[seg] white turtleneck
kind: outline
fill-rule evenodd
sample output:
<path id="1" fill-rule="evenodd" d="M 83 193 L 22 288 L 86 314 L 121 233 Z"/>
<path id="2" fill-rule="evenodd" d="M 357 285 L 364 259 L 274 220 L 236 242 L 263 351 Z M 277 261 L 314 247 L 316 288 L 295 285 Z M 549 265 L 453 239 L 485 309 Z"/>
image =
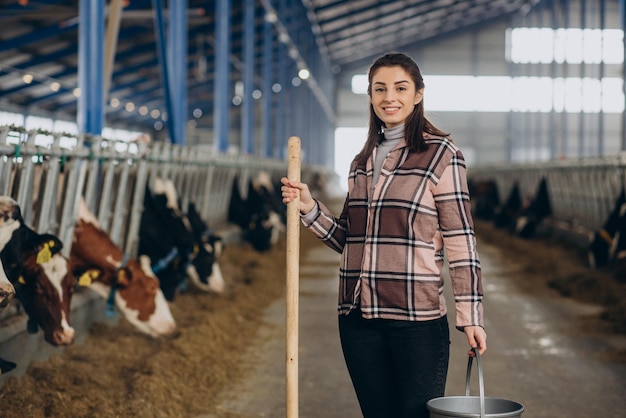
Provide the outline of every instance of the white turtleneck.
<path id="1" fill-rule="evenodd" d="M 375 153 L 375 158 L 373 164 L 372 188 L 377 183 L 384 161 L 388 154 L 400 141 L 404 137 L 405 129 L 405 125 L 402 124 L 392 128 L 384 128 L 383 133 L 384 137 L 383 141 L 378 144 Z"/>

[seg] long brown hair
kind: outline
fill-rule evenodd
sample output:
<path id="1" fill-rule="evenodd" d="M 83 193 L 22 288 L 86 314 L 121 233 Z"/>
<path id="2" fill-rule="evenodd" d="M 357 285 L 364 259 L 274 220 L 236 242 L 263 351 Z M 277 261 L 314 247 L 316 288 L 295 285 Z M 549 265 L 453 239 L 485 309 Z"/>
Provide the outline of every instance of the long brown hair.
<path id="1" fill-rule="evenodd" d="M 409 149 L 417 152 L 421 152 L 425 150 L 426 146 L 424 138 L 424 132 L 436 136 L 449 137 L 449 134 L 435 127 L 424 115 L 424 98 L 414 108 L 412 112 L 407 118 L 405 122 L 405 136 L 407 143 Z M 416 92 L 425 87 L 419 68 L 413 59 L 402 53 L 397 53 L 393 52 L 382 56 L 375 61 L 370 67 L 368 77 L 368 94 L 370 98 L 372 93 L 371 89 L 373 76 L 382 67 L 400 67 L 408 74 L 415 84 Z M 383 138 L 383 133 L 384 122 L 375 114 L 372 103 L 370 103 L 370 112 L 368 138 L 363 148 L 355 158 L 359 165 L 365 165 L 367 160 L 376 146 Z"/>

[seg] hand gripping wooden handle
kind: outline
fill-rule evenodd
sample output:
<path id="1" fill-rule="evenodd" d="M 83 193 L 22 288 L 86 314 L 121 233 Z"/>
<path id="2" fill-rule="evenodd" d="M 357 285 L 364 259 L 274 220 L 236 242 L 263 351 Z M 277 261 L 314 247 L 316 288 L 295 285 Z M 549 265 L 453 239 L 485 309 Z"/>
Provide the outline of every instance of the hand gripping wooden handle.
<path id="1" fill-rule="evenodd" d="M 299 293 L 299 254 L 300 222 L 300 196 L 287 205 L 286 246 L 286 368 L 286 418 L 298 418 L 298 329 Z M 291 136 L 288 141 L 288 171 L 287 176 L 289 180 L 300 182 L 301 170 L 301 152 L 300 141 L 299 137 Z"/>

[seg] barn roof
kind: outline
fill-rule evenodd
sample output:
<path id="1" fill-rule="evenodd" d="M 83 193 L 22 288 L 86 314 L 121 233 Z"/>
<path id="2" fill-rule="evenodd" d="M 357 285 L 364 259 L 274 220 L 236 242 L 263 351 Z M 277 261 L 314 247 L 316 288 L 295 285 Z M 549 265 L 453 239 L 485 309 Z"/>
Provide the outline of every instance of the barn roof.
<path id="1" fill-rule="evenodd" d="M 352 66 L 361 65 L 383 51 L 415 46 L 451 35 L 460 35 L 492 21 L 506 18 L 523 7 L 537 2 L 530 0 L 256 0 L 255 5 L 255 52 L 256 68 L 261 68 L 263 49 L 262 37 L 265 13 L 273 9 L 278 18 L 277 22 L 285 29 L 305 61 L 321 61 L 318 65 L 330 66 L 335 74 Z M 42 110 L 74 121 L 78 103 L 73 91 L 78 85 L 78 0 L 0 0 L 0 109 Z M 151 0 L 126 0 L 121 20 L 109 97 L 144 105 L 147 109 L 164 107 L 164 96 L 155 38 L 155 26 Z M 188 0 L 188 53 L 187 80 L 189 109 L 202 108 L 205 115 L 210 113 L 213 85 L 216 1 Z M 234 79 L 241 79 L 243 44 L 244 1 L 231 1 L 231 62 Z M 106 124 L 152 128 L 153 120 L 149 113 L 129 112 L 122 107 L 106 106 Z M 277 25 L 272 48 L 279 49 L 280 43 Z M 24 78 L 28 73 L 32 79 L 28 84 Z M 305 62 L 309 67 L 315 68 L 312 62 Z"/>

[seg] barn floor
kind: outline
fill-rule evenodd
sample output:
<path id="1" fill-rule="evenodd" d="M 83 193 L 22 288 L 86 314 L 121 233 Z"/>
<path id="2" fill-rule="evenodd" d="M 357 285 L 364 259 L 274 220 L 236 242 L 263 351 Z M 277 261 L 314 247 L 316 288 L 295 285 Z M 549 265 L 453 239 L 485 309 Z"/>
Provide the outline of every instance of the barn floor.
<path id="1" fill-rule="evenodd" d="M 285 417 L 284 360 L 284 310 L 285 246 L 283 240 L 268 253 L 259 254 L 244 246 L 229 245 L 222 256 L 222 270 L 230 286 L 224 295 L 212 295 L 190 291 L 178 296 L 171 308 L 182 332 L 177 338 L 159 341 L 142 336 L 121 319 L 116 326 L 96 324 L 87 339 L 44 361 L 33 362 L 23 376 L 7 378 L 0 390 L 2 417 L 180 417 L 201 418 Z M 526 405 L 524 416 L 536 418 L 566 416 L 577 417 L 600 416 L 607 418 L 621 416 L 626 404 L 626 319 L 619 309 L 612 309 L 612 322 L 600 318 L 607 300 L 626 299 L 626 289 L 605 273 L 588 271 L 580 254 L 553 243 L 536 240 L 518 240 L 487 225 L 478 224 L 479 248 L 483 265 L 489 350 L 483 359 L 487 395 L 515 400 Z M 300 359 L 300 417 L 356 417 L 360 416 L 340 352 L 336 330 L 335 303 L 338 256 L 318 243 L 307 230 L 301 233 Z M 451 364 L 448 382 L 448 395 L 464 394 L 466 344 L 460 332 L 453 331 Z M 567 284 L 571 298 L 561 296 L 550 283 Z"/>

